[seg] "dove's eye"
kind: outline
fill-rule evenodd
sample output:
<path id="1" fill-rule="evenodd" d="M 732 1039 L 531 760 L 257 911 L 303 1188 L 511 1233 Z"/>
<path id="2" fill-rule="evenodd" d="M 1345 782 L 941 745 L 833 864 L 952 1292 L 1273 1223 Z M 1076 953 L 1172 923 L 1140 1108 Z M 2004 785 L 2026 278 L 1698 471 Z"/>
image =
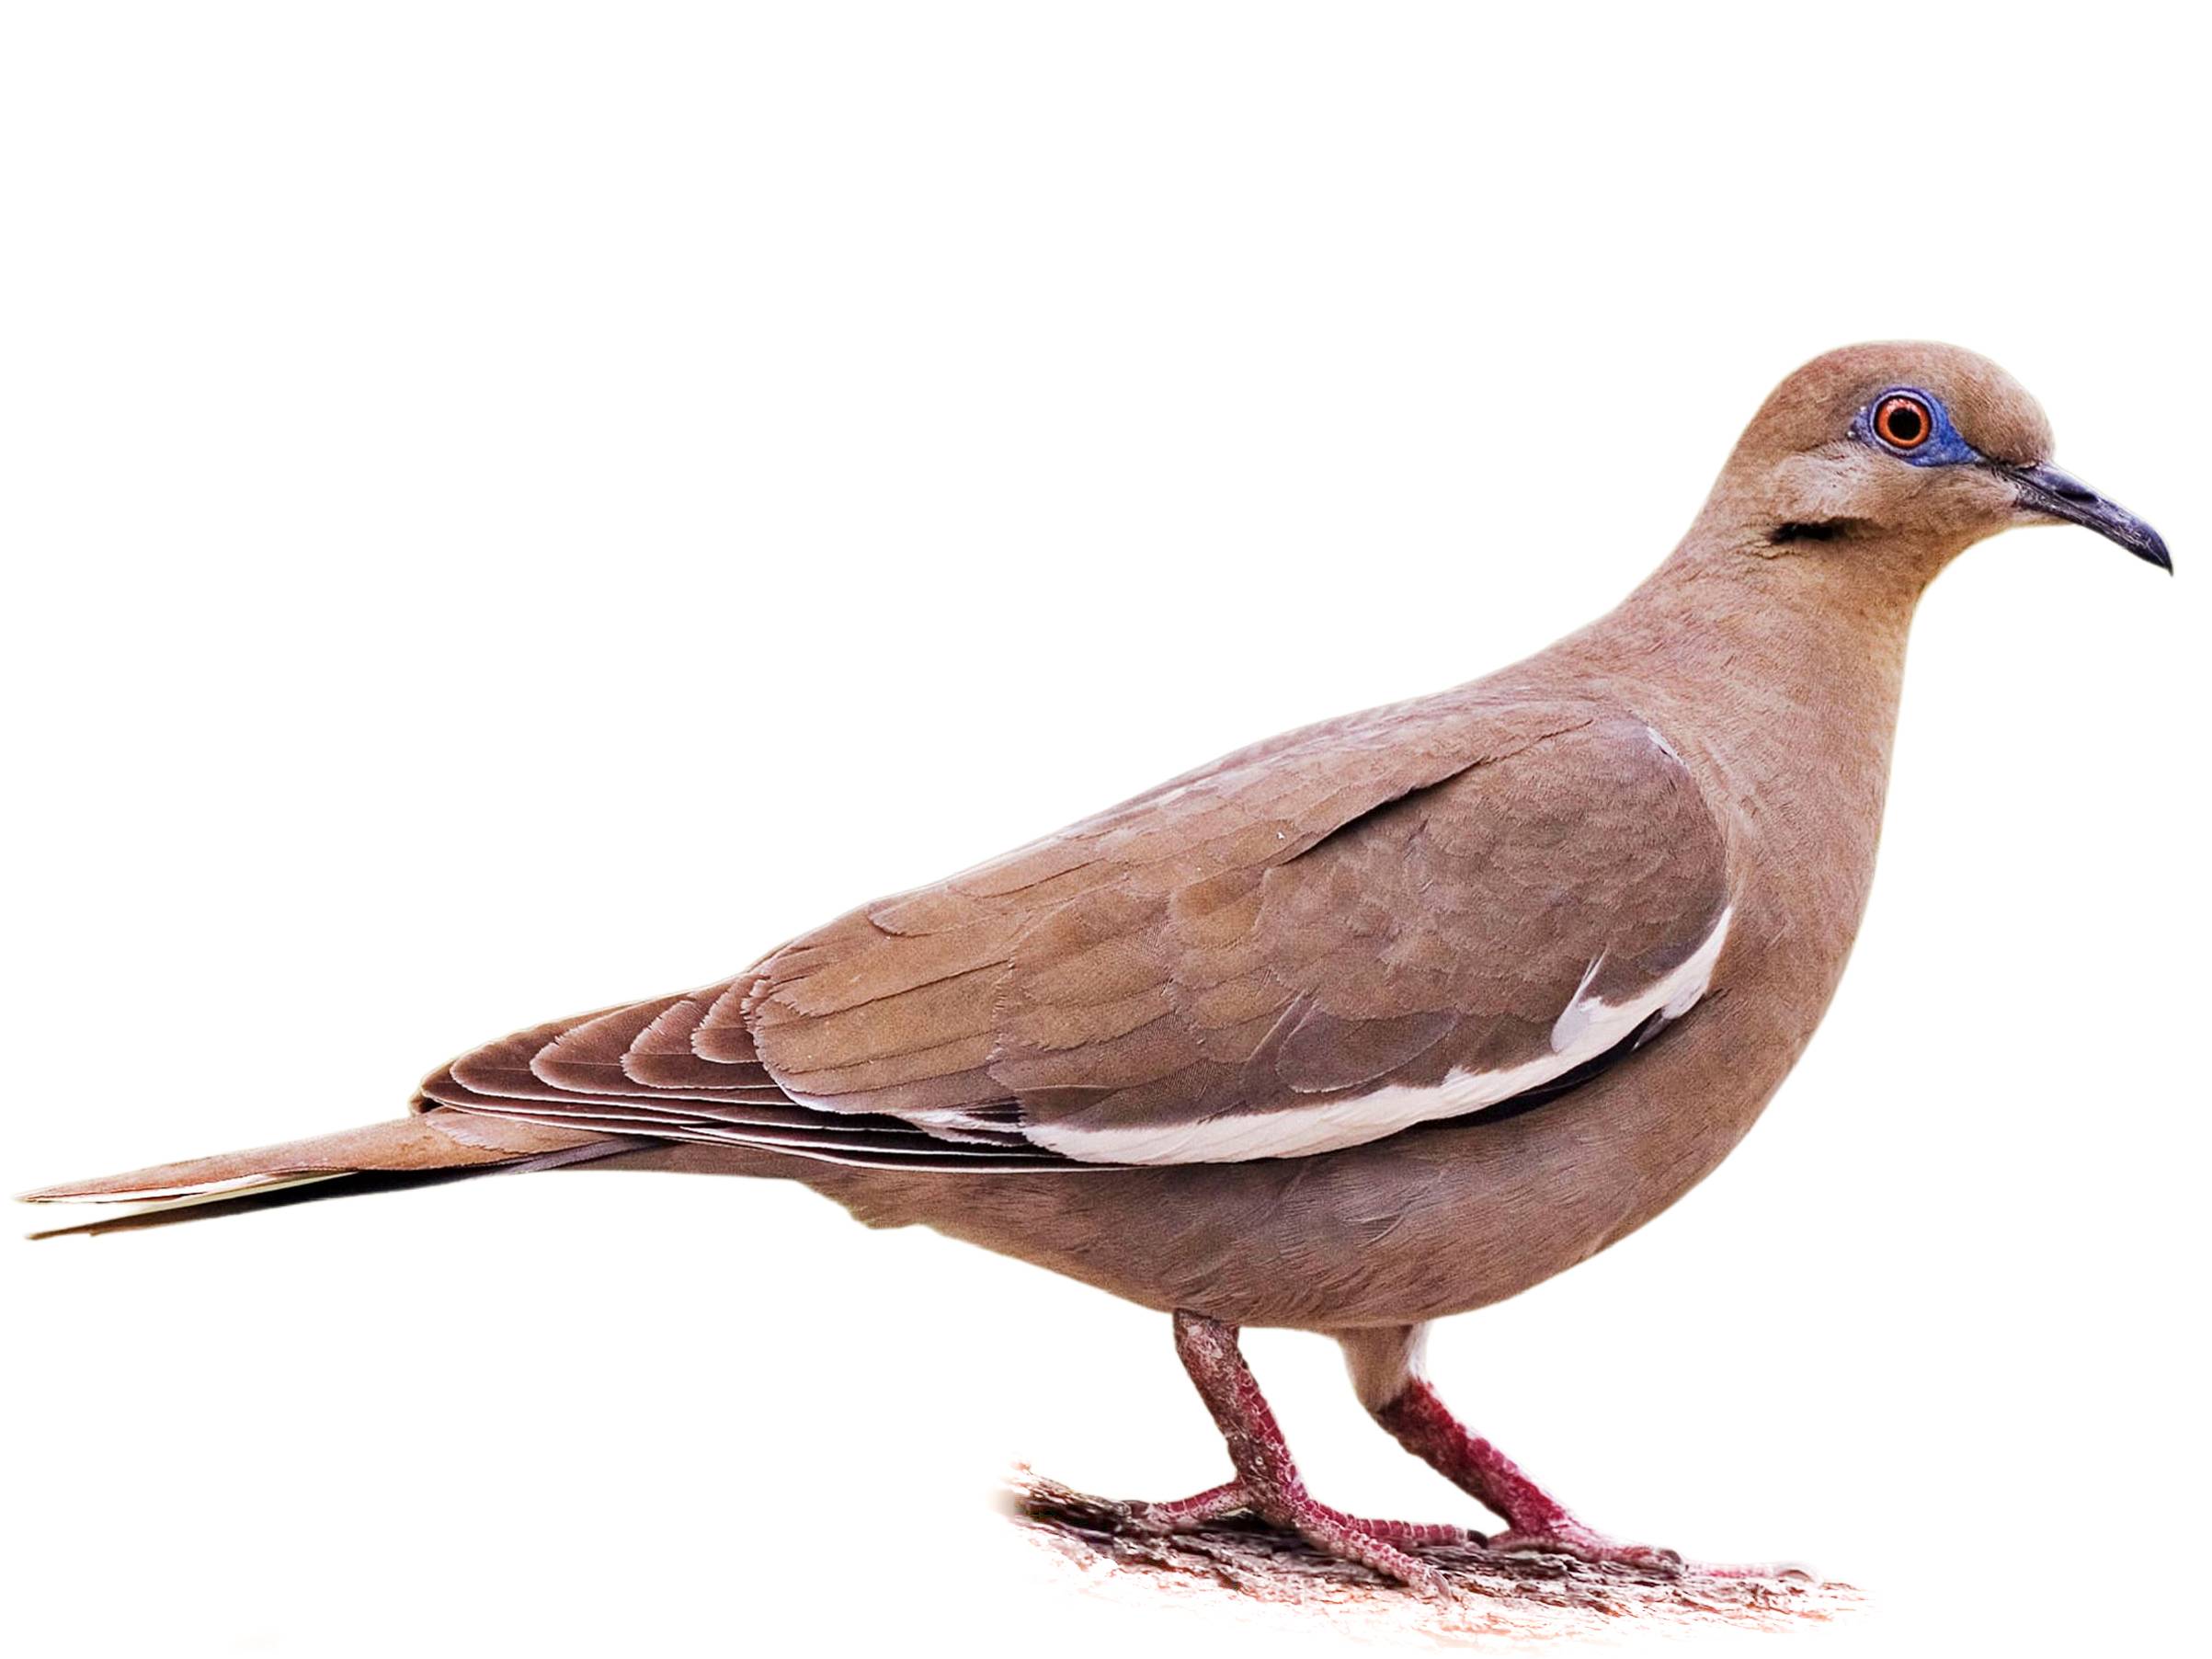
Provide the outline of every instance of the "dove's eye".
<path id="1" fill-rule="evenodd" d="M 1914 451 L 1926 441 L 1933 429 L 1934 423 L 1927 406 L 1917 397 L 1898 394 L 1885 398 L 1876 408 L 1873 419 L 1874 430 L 1883 442 L 1898 451 Z"/>

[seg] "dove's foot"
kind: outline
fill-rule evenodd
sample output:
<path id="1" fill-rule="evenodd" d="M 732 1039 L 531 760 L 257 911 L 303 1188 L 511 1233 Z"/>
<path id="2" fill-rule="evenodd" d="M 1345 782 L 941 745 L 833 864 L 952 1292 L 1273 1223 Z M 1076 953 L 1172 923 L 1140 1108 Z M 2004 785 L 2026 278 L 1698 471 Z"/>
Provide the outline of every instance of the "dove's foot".
<path id="1" fill-rule="evenodd" d="M 1674 1550 L 1616 1541 L 1587 1526 L 1530 1478 L 1494 1445 L 1461 1424 L 1418 1371 L 1419 1327 L 1348 1333 L 1342 1338 L 1357 1388 L 1375 1417 L 1404 1446 L 1506 1520 L 1506 1528 L 1486 1539 L 1473 1535 L 1491 1553 L 1559 1554 L 1585 1563 L 1621 1565 L 1668 1577 L 1688 1573 L 1709 1577 L 1770 1579 L 1811 1578 L 1803 1567 L 1779 1563 L 1735 1565 L 1687 1562 Z"/>
<path id="2" fill-rule="evenodd" d="M 1730 1563 L 1687 1561 L 1675 1550 L 1614 1541 L 1568 1516 L 1534 1528 L 1513 1528 L 1490 1536 L 1482 1547 L 1494 1553 L 1553 1553 L 1591 1564 L 1619 1564 L 1670 1577 L 1687 1575 L 1707 1578 L 1817 1582 L 1817 1575 L 1802 1564 L 1787 1562 Z"/>
<path id="3" fill-rule="evenodd" d="M 1513 1527 L 1488 1538 L 1484 1547 L 1493 1553 L 1556 1553 L 1591 1564 L 1620 1564 L 1669 1574 L 1680 1574 L 1684 1569 L 1684 1560 L 1676 1550 L 1640 1544 L 1629 1544 L 1612 1539 L 1566 1515 L 1528 1527 Z"/>
<path id="4" fill-rule="evenodd" d="M 1277 1528 L 1294 1533 L 1324 1554 L 1358 1564 L 1430 1596 L 1447 1597 L 1451 1593 L 1443 1574 L 1408 1552 L 1408 1546 L 1467 1542 L 1472 1536 L 1461 1527 L 1363 1519 L 1322 1505 L 1307 1493 L 1271 1412 L 1237 1348 L 1236 1328 L 1199 1315 L 1179 1312 L 1174 1321 L 1179 1353 L 1220 1429 L 1237 1471 L 1237 1479 L 1184 1500 L 1135 1506 L 1132 1524 L 1154 1531 L 1187 1531 L 1238 1513 L 1252 1514 Z"/>
<path id="5" fill-rule="evenodd" d="M 1504 1519 L 1505 1529 L 1482 1541 L 1492 1553 L 1551 1553 L 1594 1564 L 1616 1564 L 1672 1576 L 1686 1571 L 1683 1558 L 1673 1550 L 1614 1541 L 1581 1522 L 1492 1444 L 1460 1423 L 1420 1372 L 1420 1326 L 1348 1333 L 1341 1336 L 1356 1387 L 1376 1419 L 1404 1446 Z M 1697 1571 L 1734 1576 L 1773 1575 L 1774 1568 L 1708 1568 L 1699 1564 Z"/>
<path id="6" fill-rule="evenodd" d="M 1132 1506 L 1132 1523 L 1146 1530 L 1169 1532 L 1194 1530 L 1221 1519 L 1241 1515 L 1253 1516 L 1301 1532 L 1306 1521 L 1347 1527 L 1389 1544 L 1415 1546 L 1479 1542 L 1479 1536 L 1453 1524 L 1415 1523 L 1352 1516 L 1313 1500 L 1309 1495 L 1265 1497 L 1254 1494 L 1240 1479 L 1185 1499 Z M 1301 1516 L 1299 1523 L 1275 1519 L 1275 1515 Z"/>
<path id="7" fill-rule="evenodd" d="M 1353 1516 L 1316 1501 L 1301 1488 L 1289 1492 L 1256 1493 L 1240 1479 L 1185 1499 L 1132 1506 L 1130 1523 L 1137 1529 L 1155 1532 L 1190 1532 L 1232 1516 L 1251 1516 L 1301 1538 L 1324 1553 L 1355 1562 L 1428 1593 L 1442 1594 L 1444 1585 L 1434 1571 L 1407 1553 L 1407 1547 L 1466 1544 L 1477 1539 L 1467 1529 L 1455 1525 L 1416 1523 Z"/>

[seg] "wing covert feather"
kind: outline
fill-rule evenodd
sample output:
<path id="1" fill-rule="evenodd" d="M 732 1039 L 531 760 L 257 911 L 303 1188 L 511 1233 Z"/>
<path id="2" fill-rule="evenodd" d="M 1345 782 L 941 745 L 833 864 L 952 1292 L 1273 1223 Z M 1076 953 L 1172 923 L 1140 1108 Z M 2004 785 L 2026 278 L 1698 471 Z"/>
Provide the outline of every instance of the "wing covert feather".
<path id="1" fill-rule="evenodd" d="M 425 1097 L 461 1107 L 681 1138 L 745 1138 L 813 1154 L 951 1168 L 1032 1167 L 1291 1156 L 1369 1139 L 1551 1082 L 1694 1001 L 1724 944 L 1728 907 L 1726 836 L 1682 761 L 1641 718 L 1614 706 L 1464 690 L 1271 738 L 946 881 L 871 903 L 790 943 L 726 983 L 538 1029 L 477 1051 L 426 1083 Z"/>

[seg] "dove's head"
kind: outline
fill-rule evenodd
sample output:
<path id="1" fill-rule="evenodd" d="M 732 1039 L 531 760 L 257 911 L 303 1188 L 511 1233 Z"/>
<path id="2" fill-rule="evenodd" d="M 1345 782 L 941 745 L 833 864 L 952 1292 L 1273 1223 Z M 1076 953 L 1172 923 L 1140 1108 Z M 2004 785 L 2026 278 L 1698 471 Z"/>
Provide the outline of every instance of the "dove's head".
<path id="1" fill-rule="evenodd" d="M 2049 425 L 2035 400 L 1994 362 L 1955 346 L 1888 341 L 1841 349 L 1812 360 L 1774 389 L 1745 431 L 1708 506 L 1706 524 L 1727 546 L 1763 556 L 1877 562 L 1907 579 L 1924 580 L 1965 546 L 2013 525 L 2063 522 L 2088 527 L 2162 569 L 2172 569 L 2164 543 L 2149 526 L 2050 463 Z"/>

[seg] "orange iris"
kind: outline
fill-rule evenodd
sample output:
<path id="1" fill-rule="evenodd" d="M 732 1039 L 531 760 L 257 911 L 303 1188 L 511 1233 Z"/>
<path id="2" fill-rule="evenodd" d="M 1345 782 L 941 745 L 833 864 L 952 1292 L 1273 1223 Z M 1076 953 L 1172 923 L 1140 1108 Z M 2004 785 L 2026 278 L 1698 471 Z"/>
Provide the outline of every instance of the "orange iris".
<path id="1" fill-rule="evenodd" d="M 1874 419 L 1875 429 L 1884 441 L 1900 450 L 1911 450 L 1924 443 L 1933 432 L 1933 423 L 1927 406 L 1919 399 L 1899 394 L 1885 399 L 1876 410 Z"/>

